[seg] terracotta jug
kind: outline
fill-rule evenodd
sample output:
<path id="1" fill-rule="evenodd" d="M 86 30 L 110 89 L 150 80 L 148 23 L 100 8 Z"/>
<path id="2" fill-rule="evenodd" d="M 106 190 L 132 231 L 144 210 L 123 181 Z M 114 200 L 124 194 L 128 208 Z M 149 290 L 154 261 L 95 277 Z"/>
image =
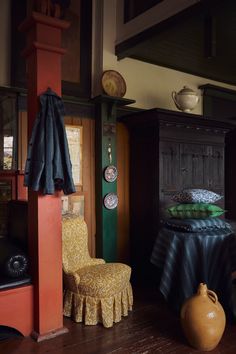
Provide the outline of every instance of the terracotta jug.
<path id="1" fill-rule="evenodd" d="M 218 344 L 224 332 L 226 320 L 224 311 L 221 305 L 218 301 L 217 295 L 212 291 L 207 289 L 207 284 L 200 283 L 197 294 L 186 300 L 181 309 L 181 323 L 187 339 L 192 346 L 198 350 L 209 351 L 214 349 Z"/>

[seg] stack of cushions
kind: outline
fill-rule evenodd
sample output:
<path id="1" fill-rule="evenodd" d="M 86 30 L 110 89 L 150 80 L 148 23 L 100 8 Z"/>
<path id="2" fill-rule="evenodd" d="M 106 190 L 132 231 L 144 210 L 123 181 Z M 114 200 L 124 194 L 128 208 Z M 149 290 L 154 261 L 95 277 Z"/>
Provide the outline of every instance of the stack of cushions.
<path id="1" fill-rule="evenodd" d="M 214 204 L 222 198 L 222 196 L 214 192 L 208 190 L 202 189 L 186 189 L 174 195 L 172 199 L 178 203 L 172 206 L 167 209 L 171 217 L 171 219 L 166 220 L 164 224 L 168 227 L 177 230 L 185 232 L 200 232 L 208 230 L 231 229 L 230 224 L 225 221 L 217 218 L 225 212 L 220 206 Z"/>

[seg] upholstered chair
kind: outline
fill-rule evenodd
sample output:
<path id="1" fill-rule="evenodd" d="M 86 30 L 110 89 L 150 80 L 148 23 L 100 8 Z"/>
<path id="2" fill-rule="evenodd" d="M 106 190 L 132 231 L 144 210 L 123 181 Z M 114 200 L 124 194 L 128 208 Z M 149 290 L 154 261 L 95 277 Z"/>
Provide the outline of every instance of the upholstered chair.
<path id="1" fill-rule="evenodd" d="M 63 216 L 62 223 L 63 266 L 64 286 L 64 315 L 70 317 L 77 322 L 83 322 L 87 325 L 94 325 L 100 322 L 107 328 L 112 327 L 114 322 L 119 322 L 123 316 L 127 316 L 132 307 L 133 301 L 132 288 L 130 282 L 131 268 L 127 265 L 120 263 L 105 263 L 104 259 L 91 258 L 88 251 L 88 235 L 87 226 L 85 222 L 82 218 L 73 216 Z"/>

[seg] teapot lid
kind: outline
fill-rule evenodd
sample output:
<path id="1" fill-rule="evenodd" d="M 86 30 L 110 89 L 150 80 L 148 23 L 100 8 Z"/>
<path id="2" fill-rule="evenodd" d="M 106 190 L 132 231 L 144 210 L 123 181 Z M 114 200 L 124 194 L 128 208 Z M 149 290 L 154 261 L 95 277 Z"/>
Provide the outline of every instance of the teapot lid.
<path id="1" fill-rule="evenodd" d="M 185 94 L 192 95 L 196 95 L 197 93 L 193 90 L 187 86 L 183 86 L 185 87 L 179 91 L 178 94 L 179 95 L 187 95 Z"/>

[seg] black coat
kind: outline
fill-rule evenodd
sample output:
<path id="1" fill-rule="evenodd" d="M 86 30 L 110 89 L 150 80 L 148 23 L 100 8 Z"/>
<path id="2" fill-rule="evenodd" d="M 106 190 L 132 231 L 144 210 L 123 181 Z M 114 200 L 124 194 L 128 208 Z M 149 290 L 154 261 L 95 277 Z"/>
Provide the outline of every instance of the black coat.
<path id="1" fill-rule="evenodd" d="M 31 138 L 29 143 L 27 161 L 26 160 L 24 185 L 34 191 L 40 191 L 44 194 L 54 194 L 55 190 L 62 190 L 67 195 L 76 192 L 72 176 L 72 167 L 69 152 L 63 117 L 65 114 L 63 102 L 59 96 L 50 89 L 48 89 L 45 93 L 40 96 L 41 109 L 34 123 Z"/>

